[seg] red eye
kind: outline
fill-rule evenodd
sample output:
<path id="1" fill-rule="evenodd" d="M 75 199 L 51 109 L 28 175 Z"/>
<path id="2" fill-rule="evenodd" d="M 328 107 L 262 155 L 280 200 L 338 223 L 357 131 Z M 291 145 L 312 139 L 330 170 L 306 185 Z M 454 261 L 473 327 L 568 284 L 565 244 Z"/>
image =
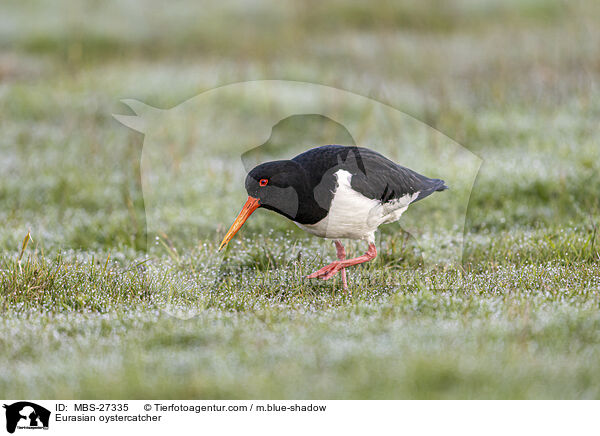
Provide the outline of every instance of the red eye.
<path id="1" fill-rule="evenodd" d="M 266 186 L 268 183 L 268 179 L 262 179 L 259 181 L 259 185 L 262 186 Z"/>

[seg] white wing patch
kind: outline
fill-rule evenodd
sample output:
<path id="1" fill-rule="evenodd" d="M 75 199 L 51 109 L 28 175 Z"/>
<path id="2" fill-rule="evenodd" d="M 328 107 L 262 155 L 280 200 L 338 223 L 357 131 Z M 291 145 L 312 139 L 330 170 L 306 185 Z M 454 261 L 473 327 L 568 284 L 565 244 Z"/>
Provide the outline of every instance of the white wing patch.
<path id="1" fill-rule="evenodd" d="M 397 199 L 391 201 L 384 204 L 379 204 L 382 209 L 381 215 L 382 219 L 380 224 L 384 224 L 393 222 L 397 221 L 406 210 L 411 203 L 416 200 L 420 192 L 418 191 L 412 194 L 407 194 Z"/>
<path id="2" fill-rule="evenodd" d="M 394 222 L 399 219 L 403 212 L 408 208 L 409 204 L 417 198 L 420 193 L 408 194 L 398 199 L 382 204 L 379 200 L 370 199 L 351 188 L 351 180 L 352 174 L 344 170 L 338 170 L 335 174 L 337 181 L 337 187 L 333 196 L 328 215 L 316 224 L 308 225 L 296 223 L 303 230 L 321 237 L 335 239 L 343 238 L 374 241 L 374 233 L 381 224 Z"/>

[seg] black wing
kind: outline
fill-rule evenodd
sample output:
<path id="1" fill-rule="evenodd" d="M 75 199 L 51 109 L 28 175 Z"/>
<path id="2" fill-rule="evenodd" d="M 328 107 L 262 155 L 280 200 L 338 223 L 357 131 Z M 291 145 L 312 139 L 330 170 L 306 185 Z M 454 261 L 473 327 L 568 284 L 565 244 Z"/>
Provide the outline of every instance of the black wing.
<path id="1" fill-rule="evenodd" d="M 415 201 L 422 199 L 436 191 L 442 191 L 448 188 L 443 180 L 429 178 L 397 164 L 378 153 L 369 149 L 355 146 L 350 147 L 338 145 L 327 145 L 309 150 L 292 159 L 301 165 L 307 170 L 313 189 L 331 192 L 335 189 L 336 181 L 333 174 L 342 168 L 352 174 L 351 184 L 352 188 L 368 198 L 375 199 L 385 203 L 402 197 L 407 194 L 419 193 Z M 322 205 L 328 210 L 330 204 Z"/>

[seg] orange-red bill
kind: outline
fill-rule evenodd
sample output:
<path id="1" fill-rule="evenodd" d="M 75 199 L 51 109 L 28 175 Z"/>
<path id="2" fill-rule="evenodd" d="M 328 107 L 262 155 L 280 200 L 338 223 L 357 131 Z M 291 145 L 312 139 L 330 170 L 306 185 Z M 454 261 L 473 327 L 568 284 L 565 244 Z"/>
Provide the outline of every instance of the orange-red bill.
<path id="1" fill-rule="evenodd" d="M 231 240 L 236 233 L 242 226 L 249 217 L 259 206 L 259 200 L 255 198 L 249 196 L 245 204 L 230 228 L 224 238 L 219 247 L 219 252 Z"/>

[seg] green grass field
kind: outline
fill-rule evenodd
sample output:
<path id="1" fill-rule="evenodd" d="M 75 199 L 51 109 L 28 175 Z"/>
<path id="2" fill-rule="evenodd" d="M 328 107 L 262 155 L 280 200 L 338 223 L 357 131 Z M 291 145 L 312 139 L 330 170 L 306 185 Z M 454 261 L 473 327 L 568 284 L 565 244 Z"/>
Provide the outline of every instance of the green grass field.
<path id="1" fill-rule="evenodd" d="M 171 2 L 51 2 L 7 0 L 0 9 L 0 398 L 39 398 L 410 398 L 600 398 L 600 27 L 600 5 L 593 1 L 564 2 L 551 0 L 419 2 L 312 2 L 307 6 L 289 2 L 220 2 L 218 8 L 189 1 Z M 469 202 L 462 264 L 426 266 L 422 257 L 423 243 L 435 248 L 453 237 L 452 217 L 436 214 L 436 223 L 412 238 L 396 223 L 382 228 L 376 262 L 350 270 L 351 295 L 340 292 L 340 281 L 308 281 L 301 278 L 335 258 L 332 242 L 310 237 L 276 214 L 259 210 L 223 254 L 215 250 L 244 198 L 243 173 L 203 185 L 163 193 L 181 202 L 162 218 L 163 236 L 149 245 L 140 166 L 144 136 L 118 123 L 111 114 L 130 112 L 119 100 L 130 97 L 168 109 L 205 90 L 230 83 L 258 79 L 282 79 L 330 85 L 389 104 L 440 131 L 483 159 Z M 407 220 L 421 221 L 452 200 L 450 191 L 433 196 L 406 213 Z M 221 169 L 239 168 L 239 154 L 216 154 Z M 193 215 L 198 209 L 214 211 L 207 219 Z M 203 200 L 202 189 L 220 194 Z M 366 248 L 352 242 L 351 254 Z"/>

